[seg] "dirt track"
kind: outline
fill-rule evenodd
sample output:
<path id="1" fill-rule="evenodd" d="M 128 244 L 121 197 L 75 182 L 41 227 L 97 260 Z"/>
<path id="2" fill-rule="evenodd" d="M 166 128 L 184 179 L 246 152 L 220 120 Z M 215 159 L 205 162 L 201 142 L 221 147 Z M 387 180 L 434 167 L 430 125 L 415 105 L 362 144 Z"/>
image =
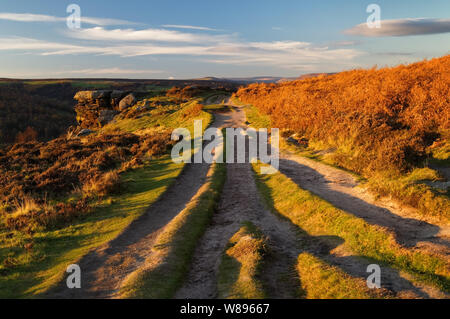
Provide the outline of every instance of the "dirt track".
<path id="1" fill-rule="evenodd" d="M 363 258 L 339 252 L 340 238 L 327 236 L 311 237 L 300 235 L 296 226 L 268 211 L 257 189 L 251 163 L 227 164 L 227 178 L 217 212 L 197 247 L 190 269 L 184 284 L 176 294 L 175 298 L 217 298 L 216 278 L 222 252 L 230 237 L 240 228 L 243 221 L 251 221 L 267 236 L 270 252 L 263 271 L 262 278 L 271 298 L 296 298 L 299 282 L 294 268 L 297 255 L 305 250 L 334 265 L 351 275 L 365 279 L 367 266 L 370 262 Z M 69 290 L 63 282 L 50 296 L 56 298 L 114 298 L 124 279 L 150 261 L 153 243 L 162 228 L 183 209 L 204 183 L 209 168 L 209 164 L 188 164 L 176 183 L 140 218 L 134 222 L 117 238 L 108 244 L 93 251 L 81 260 L 83 289 Z M 447 256 L 449 251 L 448 229 L 412 218 L 410 213 L 372 200 L 369 195 L 357 188 L 357 182 L 350 174 L 310 160 L 283 153 L 280 162 L 280 171 L 302 187 L 309 190 L 342 209 L 364 219 L 368 222 L 386 227 L 394 231 L 402 244 L 428 250 Z M 430 287 L 413 285 L 404 275 L 392 269 L 383 266 L 383 287 L 406 297 L 443 297 L 441 293 Z M 235 107 L 233 111 L 216 114 L 215 127 L 245 127 L 245 114 L 241 108 Z"/>
<path id="2" fill-rule="evenodd" d="M 216 279 L 222 253 L 228 241 L 233 234 L 238 231 L 244 221 L 251 221 L 262 230 L 269 240 L 271 254 L 265 278 L 272 298 L 295 298 L 295 281 L 293 268 L 296 256 L 298 238 L 293 227 L 287 222 L 283 222 L 267 210 L 263 205 L 254 181 L 252 169 L 250 163 L 227 164 L 227 178 L 220 203 L 217 211 L 213 217 L 212 223 L 201 240 L 194 256 L 191 268 L 184 286 L 176 293 L 176 298 L 217 298 Z M 218 121 L 223 123 L 225 127 L 245 127 L 245 116 L 243 110 L 236 108 L 234 112 L 218 115 Z M 279 280 L 281 276 L 291 276 L 292 280 Z"/>
<path id="3" fill-rule="evenodd" d="M 240 228 L 243 221 L 251 221 L 268 237 L 270 253 L 265 264 L 262 279 L 271 298 L 296 298 L 299 282 L 294 269 L 297 256 L 305 249 L 303 243 L 308 242 L 306 251 L 340 268 L 352 276 L 367 279 L 367 266 L 371 263 L 367 259 L 332 250 L 342 243 L 342 239 L 328 236 L 312 237 L 300 235 L 296 226 L 268 211 L 257 189 L 251 164 L 227 164 L 227 179 L 219 206 L 211 224 L 198 245 L 186 282 L 176 295 L 176 298 L 217 298 L 217 276 L 221 255 L 230 237 Z M 301 186 L 312 191 L 341 208 L 368 220 L 367 216 L 373 216 L 372 222 L 388 226 L 397 231 L 416 231 L 405 236 L 409 244 L 416 243 L 421 239 L 444 246 L 436 250 L 449 252 L 444 238 L 430 237 L 440 233 L 440 227 L 408 218 L 408 224 L 404 225 L 404 218 L 369 201 L 369 196 L 362 194 L 354 188 L 357 184 L 350 174 L 325 165 L 283 153 L 280 162 L 280 171 L 291 178 Z M 402 297 L 413 298 L 445 297 L 438 290 L 431 287 L 414 285 L 401 273 L 388 267 L 383 267 L 383 287 Z M 223 122 L 225 127 L 245 127 L 245 114 L 241 108 L 235 107 L 234 112 L 220 115 L 219 122 Z M 357 197 L 366 196 L 367 200 Z M 419 237 L 417 233 L 426 235 Z M 396 222 L 402 223 L 398 227 Z"/>
<path id="4" fill-rule="evenodd" d="M 280 165 L 280 171 L 290 178 L 302 188 L 309 190 L 337 207 L 365 220 L 370 224 L 382 226 L 395 232 L 398 242 L 406 246 L 421 248 L 450 257 L 450 226 L 439 225 L 419 219 L 418 215 L 411 209 L 401 207 L 394 202 L 386 199 L 376 201 L 370 193 L 358 187 L 358 183 L 352 175 L 346 172 L 306 158 L 300 157 L 285 152 L 281 154 Z"/>

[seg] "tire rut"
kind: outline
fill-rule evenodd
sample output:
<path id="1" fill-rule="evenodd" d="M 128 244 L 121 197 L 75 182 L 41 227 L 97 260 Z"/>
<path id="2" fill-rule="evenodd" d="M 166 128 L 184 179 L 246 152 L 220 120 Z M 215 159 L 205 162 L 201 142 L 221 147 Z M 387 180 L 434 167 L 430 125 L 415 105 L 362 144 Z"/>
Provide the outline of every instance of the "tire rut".
<path id="1" fill-rule="evenodd" d="M 351 275 L 356 278 L 367 279 L 367 266 L 372 263 L 366 258 L 343 253 L 338 250 L 342 239 L 323 236 L 316 237 L 310 236 L 286 219 L 268 210 L 257 188 L 251 164 L 247 163 L 241 164 L 227 164 L 227 178 L 219 205 L 210 225 L 201 239 L 194 254 L 189 272 L 183 286 L 176 292 L 175 299 L 210 299 L 217 298 L 217 277 L 222 255 L 229 240 L 240 228 L 245 221 L 252 222 L 267 237 L 269 252 L 265 259 L 261 277 L 269 298 L 280 299 L 298 298 L 301 279 L 295 270 L 296 260 L 300 252 L 308 252 Z M 399 297 L 410 298 L 441 298 L 445 296 L 436 289 L 428 286 L 414 284 L 403 274 L 394 269 L 387 267 L 382 267 L 383 279 L 383 287 Z M 241 109 L 237 108 L 232 114 L 221 114 L 222 121 L 226 127 L 246 127 L 243 123 L 245 118 Z M 352 182 L 346 178 L 345 182 Z"/>

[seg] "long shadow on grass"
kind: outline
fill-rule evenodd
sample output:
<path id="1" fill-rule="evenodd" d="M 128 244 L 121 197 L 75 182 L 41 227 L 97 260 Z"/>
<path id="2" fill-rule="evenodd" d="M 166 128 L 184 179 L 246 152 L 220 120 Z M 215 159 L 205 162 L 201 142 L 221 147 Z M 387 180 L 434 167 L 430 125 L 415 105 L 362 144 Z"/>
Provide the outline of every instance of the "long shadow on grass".
<path id="1" fill-rule="evenodd" d="M 367 223 L 388 228 L 394 232 L 399 243 L 407 247 L 412 247 L 416 246 L 418 242 L 429 242 L 442 245 L 450 249 L 450 241 L 435 237 L 441 230 L 438 226 L 422 221 L 414 219 L 402 217 L 391 212 L 390 210 L 373 205 L 353 196 L 330 188 L 328 180 L 321 174 L 310 167 L 300 164 L 296 161 L 284 159 L 280 159 L 280 171 L 294 182 L 301 188 L 306 189 L 332 204 L 336 207 L 352 214 L 357 217 L 364 219 Z"/>
<path id="2" fill-rule="evenodd" d="M 36 287 L 42 283 L 42 278 L 36 275 L 37 273 L 49 269 L 51 269 L 59 264 L 59 261 L 52 257 L 57 254 L 62 256 L 72 249 L 79 247 L 81 242 L 88 240 L 93 237 L 90 235 L 80 235 L 68 234 L 68 235 L 53 237 L 43 237 L 35 240 L 35 244 L 40 246 L 39 251 L 39 256 L 27 264 L 13 265 L 6 267 L 0 271 L 0 298 L 15 298 L 32 297 L 36 289 L 30 289 L 30 287 Z M 15 247 L 14 249 L 2 248 L 0 251 L 0 256 L 12 251 L 20 252 L 22 248 Z"/>
<path id="3" fill-rule="evenodd" d="M 352 277 L 366 280 L 370 274 L 367 271 L 367 266 L 371 264 L 376 264 L 380 266 L 382 276 L 381 283 L 382 287 L 396 292 L 405 291 L 411 291 L 415 293 L 419 296 L 425 298 L 430 297 L 427 293 L 416 287 L 409 281 L 401 276 L 398 270 L 389 267 L 384 261 L 378 260 L 364 256 L 338 256 L 331 253 L 332 250 L 346 241 L 342 238 L 337 236 L 311 236 L 304 230 L 290 221 L 291 220 L 280 213 L 275 207 L 274 199 L 271 194 L 271 189 L 257 176 L 257 181 L 258 187 L 263 194 L 268 206 L 272 212 L 282 219 L 288 221 L 297 231 L 303 245 L 299 249 L 298 254 L 305 252 L 309 253 L 319 259 L 330 265 L 337 267 Z M 304 291 L 300 295 L 307 295 Z M 299 278 L 300 282 L 303 279 Z"/>

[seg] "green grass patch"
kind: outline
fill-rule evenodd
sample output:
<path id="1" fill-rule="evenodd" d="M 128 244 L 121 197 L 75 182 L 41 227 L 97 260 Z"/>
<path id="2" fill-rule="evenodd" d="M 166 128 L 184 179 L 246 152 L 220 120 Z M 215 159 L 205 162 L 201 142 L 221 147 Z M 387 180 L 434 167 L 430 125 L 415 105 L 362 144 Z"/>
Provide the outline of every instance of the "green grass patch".
<path id="1" fill-rule="evenodd" d="M 265 128 L 269 129 L 272 127 L 270 118 L 268 115 L 264 115 L 259 112 L 257 108 L 251 105 L 245 107 L 245 111 L 247 122 L 251 126 L 256 129 Z"/>
<path id="2" fill-rule="evenodd" d="M 432 156 L 430 160 L 431 163 L 442 167 L 450 167 L 450 130 L 446 130 L 448 131 L 442 132 L 442 135 L 441 140 L 432 147 Z"/>
<path id="3" fill-rule="evenodd" d="M 117 130 L 124 132 L 134 132 L 152 127 L 152 128 L 159 127 L 168 129 L 183 128 L 188 128 L 193 134 L 193 120 L 203 120 L 203 128 L 209 127 L 213 120 L 213 115 L 207 112 L 200 110 L 197 113 L 195 108 L 198 104 L 197 99 L 179 106 L 169 107 L 160 107 L 155 110 L 150 111 L 146 113 L 140 118 L 123 119 L 114 123 L 112 122 L 105 126 L 102 130 L 104 132 L 109 132 Z M 195 112 L 191 115 L 190 112 Z"/>
<path id="4" fill-rule="evenodd" d="M 286 218 L 299 227 L 308 236 L 335 236 L 342 239 L 346 248 L 356 254 L 372 259 L 375 263 L 389 265 L 395 268 L 409 272 L 418 280 L 432 284 L 446 292 L 450 292 L 450 271 L 449 266 L 445 258 L 406 248 L 398 244 L 393 233 L 382 227 L 369 224 L 362 219 L 339 209 L 326 201 L 308 191 L 301 188 L 289 178 L 279 172 L 271 175 L 257 175 L 257 185 L 268 205 L 274 212 Z M 254 172 L 259 173 L 261 164 L 253 164 Z"/>
<path id="5" fill-rule="evenodd" d="M 33 235 L 33 248 L 29 251 L 22 247 L 27 243 L 28 237 L 24 234 L 18 234 L 10 238 L 5 230 L 0 231 L 0 259 L 2 263 L 0 267 L 0 298 L 14 298 L 33 297 L 46 291 L 57 284 L 63 277 L 67 266 L 76 262 L 91 249 L 99 246 L 113 239 L 134 220 L 142 214 L 167 188 L 176 178 L 182 170 L 183 164 L 174 164 L 168 155 L 147 164 L 142 168 L 124 173 L 121 178 L 125 192 L 119 195 L 112 196 L 97 205 L 93 212 L 79 219 L 69 226 L 59 230 L 37 233 Z"/>
<path id="6" fill-rule="evenodd" d="M 424 183 L 426 181 L 435 181 L 440 179 L 438 172 L 430 168 L 416 168 L 411 172 L 404 175 L 384 173 L 377 173 L 370 177 L 365 184 L 372 192 L 380 196 L 390 196 L 407 205 L 417 208 L 419 213 L 426 217 L 430 217 L 446 224 L 450 224 L 450 200 L 445 190 L 440 190 L 436 189 L 431 186 Z"/>
<path id="7" fill-rule="evenodd" d="M 301 282 L 301 289 L 305 298 L 310 299 L 369 299 L 386 298 L 390 295 L 382 294 L 381 291 L 368 288 L 365 280 L 352 277 L 338 268 L 329 264 L 307 252 L 303 252 L 298 257 L 296 266 Z"/>
<path id="8" fill-rule="evenodd" d="M 203 110 L 208 111 L 229 111 L 233 110 L 230 106 L 222 104 L 209 104 L 211 105 L 207 105 L 203 106 Z"/>
<path id="9" fill-rule="evenodd" d="M 222 256 L 218 277 L 218 290 L 219 298 L 223 299 L 227 298 L 232 299 L 262 299 L 267 297 L 262 283 L 258 278 L 260 274 L 267 248 L 266 240 L 260 231 L 251 222 L 245 222 L 237 233 L 232 236 Z"/>

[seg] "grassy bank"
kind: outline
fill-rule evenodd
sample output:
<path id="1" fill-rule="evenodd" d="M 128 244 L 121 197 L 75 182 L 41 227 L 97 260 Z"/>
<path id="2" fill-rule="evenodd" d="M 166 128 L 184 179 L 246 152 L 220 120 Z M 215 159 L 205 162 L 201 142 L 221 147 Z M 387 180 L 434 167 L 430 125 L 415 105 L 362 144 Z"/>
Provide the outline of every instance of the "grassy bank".
<path id="1" fill-rule="evenodd" d="M 410 172 L 402 173 L 393 170 L 377 171 L 368 176 L 364 177 L 347 168 L 339 159 L 345 154 L 349 154 L 353 149 L 345 143 L 340 144 L 339 148 L 331 148 L 319 141 L 310 140 L 308 146 L 298 146 L 288 142 L 284 139 L 280 139 L 280 148 L 301 156 L 309 158 L 346 171 L 350 173 L 363 183 L 360 186 L 365 187 L 377 196 L 390 197 L 402 204 L 416 208 L 418 214 L 433 221 L 440 223 L 450 224 L 450 202 L 448 189 L 439 189 L 432 186 L 434 182 L 442 180 L 442 177 L 437 169 L 429 167 L 419 168 L 414 168 Z M 250 105 L 245 108 L 247 119 L 251 126 L 255 128 L 270 128 L 271 124 L 270 117 L 260 112 L 256 107 Z M 429 162 L 435 166 L 448 167 L 449 157 L 450 159 L 449 143 L 444 140 L 441 144 L 433 148 L 431 157 Z"/>
<path id="2" fill-rule="evenodd" d="M 339 238 L 344 242 L 343 247 L 354 254 L 370 258 L 375 263 L 387 265 L 410 273 L 417 280 L 429 283 L 446 292 L 450 292 L 450 270 L 448 264 L 444 258 L 406 248 L 398 244 L 395 239 L 394 234 L 379 226 L 369 224 L 362 219 L 339 209 L 317 196 L 301 188 L 293 181 L 281 173 L 270 175 L 257 175 L 257 184 L 268 205 L 273 211 L 289 220 L 303 231 L 305 236 L 311 237 L 322 236 L 334 236 Z M 260 172 L 260 164 L 254 164 L 254 172 Z"/>
<path id="3" fill-rule="evenodd" d="M 218 280 L 218 296 L 222 299 L 226 298 L 235 299 L 264 299 L 267 295 L 259 278 L 263 262 L 264 256 L 266 252 L 266 240 L 260 231 L 252 223 L 248 222 L 243 224 L 239 231 L 232 236 L 223 254 L 219 269 Z"/>

